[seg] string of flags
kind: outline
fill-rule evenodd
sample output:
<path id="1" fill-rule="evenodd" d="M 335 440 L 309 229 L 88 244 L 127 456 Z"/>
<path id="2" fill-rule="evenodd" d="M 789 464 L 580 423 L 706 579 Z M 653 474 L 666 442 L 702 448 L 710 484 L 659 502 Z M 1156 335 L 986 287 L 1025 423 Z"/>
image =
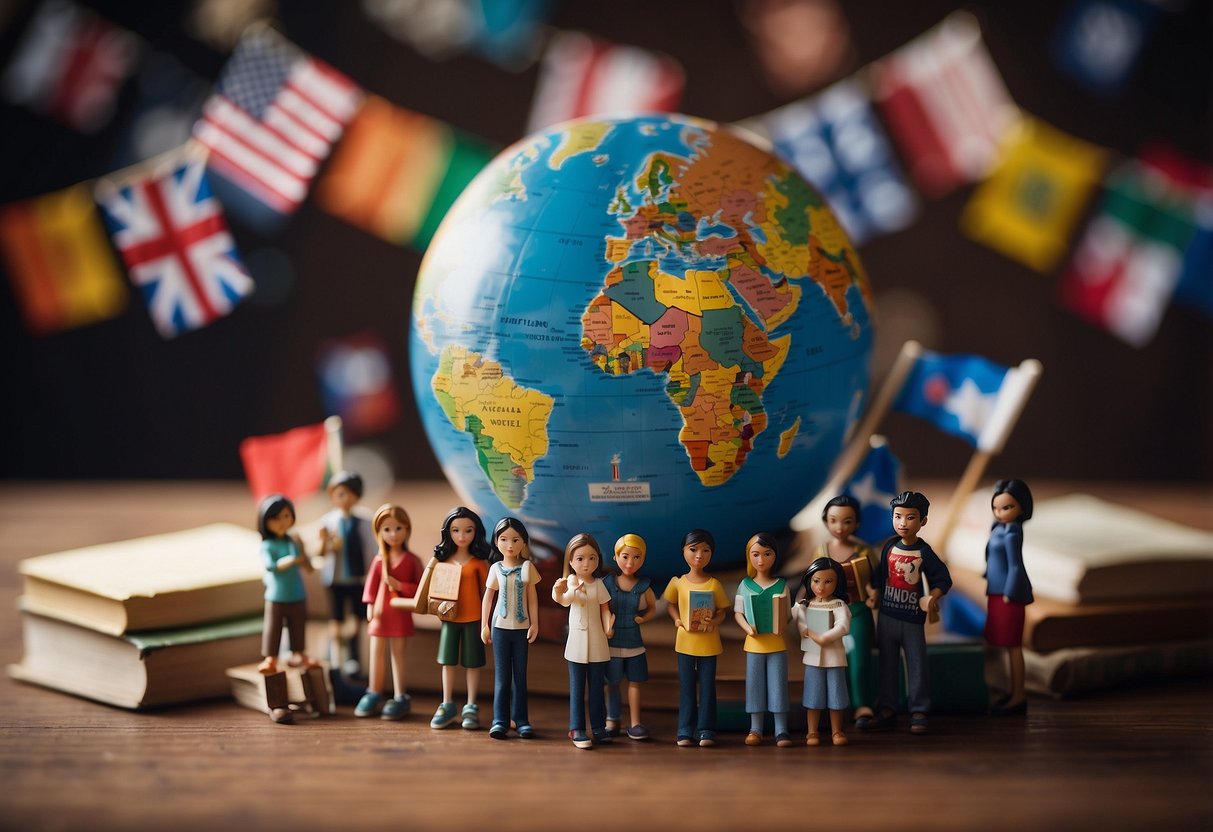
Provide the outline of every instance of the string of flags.
<path id="1" fill-rule="evenodd" d="M 181 68 L 180 95 L 156 89 L 166 107 L 136 105 L 137 118 L 160 120 L 163 135 L 181 139 L 183 124 L 192 124 L 192 139 L 180 145 L 176 166 L 132 144 L 116 158 L 141 160 L 101 180 L 0 208 L 24 233 L 0 232 L 0 244 L 28 327 L 41 335 L 118 315 L 125 303 L 99 215 L 159 333 L 170 338 L 225 316 L 251 291 L 252 279 L 235 249 L 224 216 L 271 234 L 314 190 L 321 209 L 389 242 L 424 248 L 448 206 L 498 149 L 441 121 L 410 111 L 371 93 L 260 22 L 247 27 L 205 101 L 197 78 Z M 927 199 L 977 183 L 960 223 L 965 234 L 1041 273 L 1052 272 L 1079 239 L 1057 290 L 1062 306 L 1139 347 L 1148 342 L 1173 298 L 1209 316 L 1213 293 L 1213 175 L 1206 164 L 1147 155 L 1128 161 L 1020 111 L 1004 84 L 972 15 L 960 11 L 883 58 L 821 92 L 744 122 L 822 190 L 856 244 L 910 227 Z M 98 130 L 112 116 L 117 92 L 149 62 L 168 62 L 134 35 L 65 0 L 51 0 L 36 11 L 0 81 L 3 96 L 85 132 Z M 677 108 L 686 79 L 674 58 L 574 32 L 556 32 L 547 42 L 531 117 L 533 126 L 604 110 Z M 1053 48 L 1073 60 L 1064 71 L 1106 95 L 1115 94 L 1156 22 L 1156 12 L 1138 14 L 1134 3 L 1080 0 L 1064 16 Z M 547 3 L 518 1 L 516 10 L 490 24 L 521 45 L 508 60 L 516 64 L 533 49 Z M 365 0 L 364 12 L 385 21 L 389 5 Z M 1078 226 L 1098 190 L 1104 193 L 1085 229 Z M 1115 50 L 1091 32 L 1120 31 Z M 453 3 L 486 15 L 491 4 Z"/>

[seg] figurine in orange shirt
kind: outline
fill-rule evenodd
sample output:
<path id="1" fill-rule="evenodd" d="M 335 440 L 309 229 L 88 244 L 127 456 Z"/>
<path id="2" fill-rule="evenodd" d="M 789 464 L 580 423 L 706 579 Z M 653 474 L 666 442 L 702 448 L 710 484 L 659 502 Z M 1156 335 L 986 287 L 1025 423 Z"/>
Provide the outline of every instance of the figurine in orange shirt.
<path id="1" fill-rule="evenodd" d="M 434 555 L 423 574 L 415 601 L 420 611 L 436 614 L 442 619 L 437 659 L 442 668 L 443 698 L 430 723 L 433 729 L 446 728 L 460 718 L 462 727 L 471 731 L 480 728 L 479 709 L 476 702 L 481 668 L 486 664 L 486 657 L 480 631 L 482 598 L 488 576 L 488 560 L 491 553 L 482 519 L 470 509 L 460 506 L 451 511 L 443 522 L 440 542 L 434 547 Z M 456 598 L 434 598 L 433 575 L 439 564 L 452 564 L 459 567 Z M 467 701 L 461 711 L 457 710 L 454 695 L 457 664 L 466 668 Z"/>

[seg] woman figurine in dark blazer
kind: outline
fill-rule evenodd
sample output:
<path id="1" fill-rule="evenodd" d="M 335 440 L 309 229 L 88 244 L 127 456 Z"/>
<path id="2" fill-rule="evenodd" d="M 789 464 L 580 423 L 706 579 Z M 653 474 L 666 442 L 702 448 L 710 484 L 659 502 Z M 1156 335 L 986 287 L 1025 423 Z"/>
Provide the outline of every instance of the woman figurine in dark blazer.
<path id="1" fill-rule="evenodd" d="M 1001 480 L 995 484 L 991 504 L 994 520 L 986 550 L 986 569 L 988 613 L 984 636 L 990 646 L 1007 648 L 1010 673 L 1010 694 L 992 706 L 991 713 L 998 715 L 1012 715 L 1025 714 L 1027 705 L 1024 684 L 1025 671 L 1022 647 L 1026 605 L 1034 601 L 1031 585 L 1024 566 L 1022 551 L 1023 537 L 1022 524 L 1032 517 L 1033 499 L 1027 484 L 1019 480 Z"/>

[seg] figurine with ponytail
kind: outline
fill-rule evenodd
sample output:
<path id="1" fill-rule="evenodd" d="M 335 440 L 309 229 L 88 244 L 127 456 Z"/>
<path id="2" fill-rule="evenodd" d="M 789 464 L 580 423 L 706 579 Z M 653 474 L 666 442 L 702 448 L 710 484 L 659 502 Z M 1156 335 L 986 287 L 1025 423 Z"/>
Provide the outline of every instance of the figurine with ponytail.
<path id="1" fill-rule="evenodd" d="M 776 745 L 780 747 L 791 747 L 792 743 L 788 728 L 788 674 L 784 626 L 789 616 L 788 595 L 785 579 L 774 576 L 778 552 L 777 540 L 767 532 L 759 532 L 751 537 L 746 546 L 746 578 L 740 583 L 734 605 L 735 620 L 746 634 L 744 649 L 746 656 L 746 710 L 750 715 L 751 725 L 744 742 L 747 746 L 761 745 L 764 714 L 769 711 L 774 719 Z"/>

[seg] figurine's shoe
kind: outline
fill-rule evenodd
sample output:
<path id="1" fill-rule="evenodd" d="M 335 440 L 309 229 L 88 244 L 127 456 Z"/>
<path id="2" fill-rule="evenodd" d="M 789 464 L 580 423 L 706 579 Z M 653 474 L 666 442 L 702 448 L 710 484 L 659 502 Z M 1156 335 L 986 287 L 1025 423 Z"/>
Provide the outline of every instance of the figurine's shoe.
<path id="1" fill-rule="evenodd" d="M 289 709 L 285 708 L 273 708 L 270 713 L 270 717 L 273 722 L 280 724 L 293 724 L 294 720 L 293 715 Z"/>
<path id="2" fill-rule="evenodd" d="M 508 725 L 500 722 L 495 722 L 490 726 L 489 733 L 490 738 L 502 740 L 506 739 L 508 736 Z"/>
<path id="3" fill-rule="evenodd" d="M 701 731 L 698 736 L 698 743 L 699 747 L 712 747 L 716 745 L 715 733 L 708 731 Z"/>
<path id="4" fill-rule="evenodd" d="M 832 745 L 839 746 L 847 745 L 849 741 L 845 733 L 840 731 L 832 733 Z"/>
<path id="5" fill-rule="evenodd" d="M 531 739 L 535 738 L 535 732 L 532 726 L 528 723 L 524 723 L 516 727 L 518 735 L 521 739 Z"/>
<path id="6" fill-rule="evenodd" d="M 762 739 L 760 734 L 753 731 L 747 733 L 744 742 L 746 746 L 757 746 L 761 745 Z"/>
<path id="7" fill-rule="evenodd" d="M 361 697 L 354 710 L 355 717 L 365 718 L 373 716 L 380 712 L 383 705 L 384 696 L 376 692 L 369 691 Z"/>
<path id="8" fill-rule="evenodd" d="M 857 730 L 864 732 L 872 730 L 871 725 L 875 718 L 869 714 L 855 717 L 855 726 Z"/>
<path id="9" fill-rule="evenodd" d="M 381 717 L 386 720 L 401 720 L 411 711 L 411 698 L 407 693 L 392 699 L 385 704 L 382 711 Z"/>
<path id="10" fill-rule="evenodd" d="M 320 663 L 317 659 L 301 654 L 297 657 L 293 657 L 288 660 L 288 666 L 294 668 L 308 668 L 319 667 Z"/>
<path id="11" fill-rule="evenodd" d="M 462 719 L 462 728 L 469 730 L 478 730 L 481 726 L 480 722 L 478 705 L 474 704 L 468 704 L 463 707 L 461 715 Z"/>
<path id="12" fill-rule="evenodd" d="M 687 736 L 679 736 L 677 739 L 677 745 L 680 747 L 691 747 L 694 743 L 691 737 Z"/>
<path id="13" fill-rule="evenodd" d="M 894 730 L 896 726 L 896 714 L 890 711 L 871 718 L 868 722 L 866 728 L 860 726 L 860 730 L 865 730 L 871 732 L 885 732 Z"/>
<path id="14" fill-rule="evenodd" d="M 806 740 L 806 746 L 820 746 L 820 737 L 818 733 L 812 732 L 807 735 Z"/>
<path id="15" fill-rule="evenodd" d="M 602 730 L 594 731 L 592 732 L 594 743 L 599 744 L 609 744 L 613 741 L 609 729 L 604 729 Z"/>
<path id="16" fill-rule="evenodd" d="M 430 723 L 431 728 L 436 729 L 440 729 L 448 727 L 458 718 L 458 714 L 455 703 L 451 702 L 444 702 L 439 705 Z"/>
<path id="17" fill-rule="evenodd" d="M 569 737 L 577 749 L 592 749 L 593 743 L 583 731 L 569 731 Z"/>
<path id="18" fill-rule="evenodd" d="M 776 746 L 782 748 L 791 747 L 793 743 L 789 734 L 785 733 L 781 733 L 776 736 Z"/>
<path id="19" fill-rule="evenodd" d="M 649 739 L 651 735 L 648 729 L 642 724 L 636 724 L 627 729 L 626 734 L 629 739 L 640 741 Z"/>
<path id="20" fill-rule="evenodd" d="M 262 662 L 258 665 L 258 672 L 262 674 L 269 675 L 277 672 L 277 661 L 276 657 L 270 656 L 264 658 Z"/>
<path id="21" fill-rule="evenodd" d="M 911 715 L 910 726 L 910 733 L 915 734 L 925 734 L 929 733 L 929 720 L 927 714 L 919 712 Z"/>
<path id="22" fill-rule="evenodd" d="M 606 720 L 606 731 L 612 736 L 619 736 L 621 733 L 621 725 L 620 720 L 608 717 Z"/>

